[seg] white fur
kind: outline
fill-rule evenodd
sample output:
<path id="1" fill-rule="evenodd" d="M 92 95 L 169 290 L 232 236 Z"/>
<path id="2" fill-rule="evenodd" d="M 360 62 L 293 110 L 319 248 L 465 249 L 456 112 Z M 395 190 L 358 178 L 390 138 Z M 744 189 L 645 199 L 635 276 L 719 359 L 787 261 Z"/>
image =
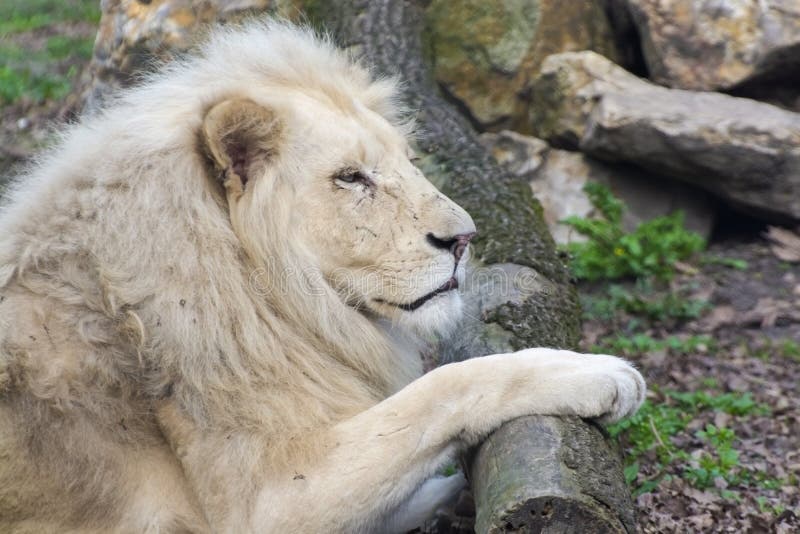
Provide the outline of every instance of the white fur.
<path id="1" fill-rule="evenodd" d="M 391 80 L 373 81 L 365 69 L 308 31 L 277 22 L 217 32 L 198 56 L 176 64 L 122 96 L 105 111 L 64 131 L 60 143 L 17 183 L 0 215 L 0 531 L 163 532 L 356 532 L 410 525 L 434 508 L 428 498 L 436 470 L 462 448 L 476 444 L 504 421 L 530 413 L 571 414 L 614 421 L 635 411 L 646 388 L 640 374 L 620 359 L 539 348 L 444 366 L 420 378 L 418 335 L 453 327 L 461 299 L 455 291 L 439 295 L 413 312 L 399 309 L 440 287 L 454 272 L 454 255 L 427 240 L 428 233 L 443 239 L 475 230 L 469 215 L 435 189 L 408 160 L 407 127 Z M 252 143 L 244 172 L 235 170 L 227 141 L 244 139 Z M 350 183 L 337 178 L 346 168 L 357 168 L 370 183 Z M 454 274 L 463 282 L 463 263 Z"/>

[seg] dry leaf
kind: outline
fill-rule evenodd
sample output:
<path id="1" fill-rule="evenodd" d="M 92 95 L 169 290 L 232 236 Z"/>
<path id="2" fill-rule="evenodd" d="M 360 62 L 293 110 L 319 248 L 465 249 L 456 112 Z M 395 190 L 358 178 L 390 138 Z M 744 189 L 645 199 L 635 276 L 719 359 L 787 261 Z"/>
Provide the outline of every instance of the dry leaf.
<path id="1" fill-rule="evenodd" d="M 695 275 L 699 273 L 699 270 L 695 267 L 686 263 L 679 261 L 674 261 L 673 265 L 677 271 L 683 274 L 691 275 Z"/>
<path id="2" fill-rule="evenodd" d="M 716 330 L 722 326 L 735 323 L 738 315 L 740 315 L 733 306 L 727 305 L 719 305 L 714 307 L 702 321 L 702 326 L 705 331 L 712 331 Z"/>
<path id="3" fill-rule="evenodd" d="M 800 262 L 800 236 L 796 233 L 786 229 L 773 226 L 769 226 L 768 230 L 765 234 L 766 238 L 772 241 L 771 249 L 773 253 L 778 259 L 788 262 Z"/>

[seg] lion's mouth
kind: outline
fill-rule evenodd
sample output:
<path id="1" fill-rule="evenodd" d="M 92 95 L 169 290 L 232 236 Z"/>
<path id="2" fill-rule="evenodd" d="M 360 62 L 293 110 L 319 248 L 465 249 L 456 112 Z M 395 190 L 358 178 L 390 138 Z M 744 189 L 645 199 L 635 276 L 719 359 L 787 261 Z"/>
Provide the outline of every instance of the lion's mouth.
<path id="1" fill-rule="evenodd" d="M 401 304 L 388 302 L 380 300 L 382 302 L 389 304 L 405 311 L 413 311 L 419 308 L 427 302 L 438 295 L 458 288 L 459 284 L 455 276 L 451 276 L 447 281 L 438 288 L 431 292 L 410 303 L 405 303 Z"/>

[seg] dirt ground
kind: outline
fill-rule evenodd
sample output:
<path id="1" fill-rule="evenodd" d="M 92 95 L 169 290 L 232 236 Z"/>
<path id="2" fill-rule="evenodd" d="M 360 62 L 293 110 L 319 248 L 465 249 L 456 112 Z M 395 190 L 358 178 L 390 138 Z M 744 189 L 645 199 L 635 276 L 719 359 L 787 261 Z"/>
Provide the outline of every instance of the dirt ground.
<path id="1" fill-rule="evenodd" d="M 653 327 L 647 331 L 654 338 L 708 336 L 694 351 L 680 352 L 660 349 L 628 354 L 643 371 L 650 387 L 650 400 L 656 404 L 669 403 L 667 391 L 689 392 L 709 391 L 713 394 L 750 392 L 755 403 L 768 407 L 768 413 L 737 416 L 711 409 L 697 410 L 685 430 L 666 438 L 695 459 L 708 447 L 694 435 L 709 424 L 734 430 L 736 438 L 733 445 L 739 453 L 738 464 L 732 471 L 759 473 L 760 479 L 730 485 L 719 478 L 711 489 L 694 488 L 682 473 L 683 461 L 662 468 L 653 450 L 643 455 L 637 482 L 660 480 L 657 486 L 637 497 L 640 529 L 644 532 L 800 532 L 798 477 L 800 473 L 800 352 L 800 265 L 779 260 L 764 237 L 752 230 L 711 244 L 706 257 L 736 259 L 748 266 L 739 269 L 718 263 L 700 264 L 697 271 L 681 275 L 670 284 L 673 291 L 688 289 L 688 297 L 706 300 L 710 305 L 698 319 Z M 584 322 L 583 348 L 589 350 L 604 335 L 620 332 L 620 323 L 590 319 Z M 582 287 L 584 294 L 602 294 L 605 286 Z"/>

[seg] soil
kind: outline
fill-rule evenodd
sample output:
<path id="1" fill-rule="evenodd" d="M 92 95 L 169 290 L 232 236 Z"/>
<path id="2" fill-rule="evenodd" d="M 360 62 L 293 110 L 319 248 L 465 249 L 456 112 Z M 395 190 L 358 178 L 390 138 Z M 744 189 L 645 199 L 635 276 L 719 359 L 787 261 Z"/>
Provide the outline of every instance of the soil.
<path id="1" fill-rule="evenodd" d="M 708 300 L 711 306 L 698 320 L 652 328 L 648 333 L 654 337 L 708 335 L 713 339 L 713 348 L 704 346 L 689 354 L 672 354 L 662 350 L 630 356 L 644 373 L 651 389 L 650 398 L 657 403 L 664 400 L 663 390 L 692 391 L 706 390 L 712 382 L 716 392 L 750 392 L 754 400 L 769 407 L 770 415 L 732 416 L 712 410 L 701 411 L 683 432 L 672 439 L 695 458 L 703 452 L 703 443 L 692 436 L 708 424 L 732 429 L 738 437 L 733 446 L 740 452 L 740 469 L 766 473 L 768 478 L 781 481 L 779 487 L 768 489 L 757 483 L 729 486 L 717 479 L 717 487 L 707 490 L 695 489 L 681 476 L 679 464 L 667 468 L 665 479 L 653 490 L 637 497 L 640 529 L 647 533 L 686 532 L 800 532 L 800 491 L 796 482 L 800 476 L 800 356 L 796 349 L 800 336 L 800 263 L 787 263 L 778 259 L 767 241 L 757 232 L 730 238 L 710 245 L 707 257 L 744 259 L 748 267 L 741 270 L 718 264 L 699 265 L 697 272 L 682 275 L 672 282 L 671 288 L 692 288 L 693 297 Z M 590 320 L 584 322 L 583 348 L 587 350 L 602 336 L 614 334 L 619 324 Z M 639 481 L 661 477 L 666 473 L 657 471 L 655 453 L 640 459 Z M 585 293 L 602 294 L 604 286 L 583 288 Z"/>

